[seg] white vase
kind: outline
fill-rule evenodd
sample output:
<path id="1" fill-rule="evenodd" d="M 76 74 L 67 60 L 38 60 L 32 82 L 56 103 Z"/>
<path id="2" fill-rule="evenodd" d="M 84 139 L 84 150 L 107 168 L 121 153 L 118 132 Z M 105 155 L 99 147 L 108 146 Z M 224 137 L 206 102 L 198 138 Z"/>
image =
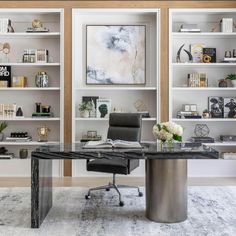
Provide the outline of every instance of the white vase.
<path id="1" fill-rule="evenodd" d="M 83 118 L 88 118 L 89 116 L 89 111 L 87 110 L 83 111 L 80 111 L 80 116 Z"/>
<path id="2" fill-rule="evenodd" d="M 231 80 L 233 87 L 236 87 L 236 80 Z"/>

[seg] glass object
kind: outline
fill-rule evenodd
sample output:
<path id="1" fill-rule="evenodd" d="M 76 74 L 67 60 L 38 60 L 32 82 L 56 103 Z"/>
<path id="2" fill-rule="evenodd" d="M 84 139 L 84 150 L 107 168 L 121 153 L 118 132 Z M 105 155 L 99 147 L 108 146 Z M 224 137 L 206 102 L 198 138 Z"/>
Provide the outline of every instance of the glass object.
<path id="1" fill-rule="evenodd" d="M 38 73 L 35 78 L 35 83 L 36 87 L 49 87 L 49 77 L 46 72 L 42 71 L 43 72 L 38 72 Z"/>

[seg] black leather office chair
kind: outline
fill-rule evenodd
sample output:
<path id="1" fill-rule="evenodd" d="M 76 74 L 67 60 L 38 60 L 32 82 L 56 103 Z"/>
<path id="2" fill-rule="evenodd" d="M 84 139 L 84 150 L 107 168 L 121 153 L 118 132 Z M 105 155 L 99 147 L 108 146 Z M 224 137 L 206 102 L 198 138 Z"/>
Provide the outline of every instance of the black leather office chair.
<path id="1" fill-rule="evenodd" d="M 135 169 L 139 166 L 139 160 L 135 159 L 131 159 L 129 160 L 125 159 L 117 160 L 98 159 L 94 160 L 87 160 L 87 170 L 90 171 L 110 173 L 114 174 L 113 175 L 113 182 L 107 185 L 89 189 L 88 193 L 85 197 L 86 199 L 90 199 L 90 191 L 100 190 L 105 189 L 103 190 L 109 191 L 112 187 L 116 190 L 119 195 L 119 205 L 122 206 L 124 205 L 119 188 L 136 188 L 138 191 L 138 196 L 143 196 L 143 194 L 138 187 L 134 186 L 121 185 L 117 185 L 115 175 L 118 174 L 128 175 Z M 130 141 L 140 141 L 141 137 L 141 127 L 142 119 L 140 114 L 134 113 L 111 113 L 109 120 L 109 127 L 107 137 L 108 139 L 117 140 L 115 139 Z"/>

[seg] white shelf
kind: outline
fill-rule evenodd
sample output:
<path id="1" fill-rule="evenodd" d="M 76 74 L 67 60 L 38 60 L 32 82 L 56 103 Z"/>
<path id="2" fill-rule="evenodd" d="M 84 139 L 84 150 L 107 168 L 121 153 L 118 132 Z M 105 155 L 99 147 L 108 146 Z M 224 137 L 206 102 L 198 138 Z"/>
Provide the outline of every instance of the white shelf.
<path id="1" fill-rule="evenodd" d="M 60 63 L 19 63 L 15 62 L 13 63 L 0 63 L 0 66 L 4 65 L 7 66 L 20 66 L 24 67 L 22 66 L 28 67 L 26 66 L 34 67 L 49 66 L 60 66 Z"/>
<path id="2" fill-rule="evenodd" d="M 236 67 L 236 63 L 171 63 L 171 66 L 178 67 Z"/>
<path id="3" fill-rule="evenodd" d="M 155 87 L 121 87 L 123 86 L 109 87 L 99 86 L 95 87 L 91 87 L 87 86 L 89 87 L 74 88 L 77 90 L 85 91 L 94 90 L 110 90 L 108 91 L 113 90 L 139 90 L 137 91 L 146 90 L 151 90 L 155 91 L 158 89 Z"/>
<path id="4" fill-rule="evenodd" d="M 38 38 L 59 38 L 60 34 L 60 32 L 48 32 L 42 33 L 44 32 L 38 33 L 32 33 L 20 32 L 16 32 L 14 33 L 0 33 L 0 38 L 31 38 L 29 39 Z"/>
<path id="5" fill-rule="evenodd" d="M 57 141 L 39 142 L 35 141 L 23 142 L 10 142 L 2 141 L 4 142 L 0 142 L 0 146 L 34 146 L 49 145 L 55 145 L 61 143 Z"/>
<path id="6" fill-rule="evenodd" d="M 172 90 L 177 91 L 232 91 L 236 90 L 236 87 L 173 87 Z"/>
<path id="7" fill-rule="evenodd" d="M 6 87 L 0 87 L 0 91 L 55 91 L 55 90 L 57 91 L 58 90 L 59 92 L 60 88 L 61 87 L 43 87 L 45 88 L 37 87 L 10 87 L 4 88 Z"/>
<path id="8" fill-rule="evenodd" d="M 236 117 L 235 119 L 233 118 L 229 119 L 231 118 L 217 118 L 201 119 L 186 119 L 172 118 L 171 120 L 175 122 L 236 122 Z"/>
<path id="9" fill-rule="evenodd" d="M 231 33 L 215 32 L 207 32 L 193 33 L 185 32 L 187 33 L 178 32 L 174 32 L 171 34 L 173 38 L 215 38 L 232 38 L 236 37 L 236 32 Z"/>
<path id="10" fill-rule="evenodd" d="M 215 147 L 218 146 L 235 146 L 236 148 L 236 142 L 216 142 L 214 143 L 204 143 L 204 145 L 209 146 Z"/>
<path id="11" fill-rule="evenodd" d="M 0 118 L 0 121 L 60 121 L 60 118 L 56 117 L 46 118 L 39 117 L 41 118 L 23 117 L 25 118 Z"/>
<path id="12" fill-rule="evenodd" d="M 106 118 L 83 118 L 79 117 L 78 119 L 78 117 L 74 119 L 77 121 L 107 121 L 110 119 Z M 150 117 L 152 118 L 142 118 L 143 121 L 155 121 L 158 119 L 154 118 Z"/>

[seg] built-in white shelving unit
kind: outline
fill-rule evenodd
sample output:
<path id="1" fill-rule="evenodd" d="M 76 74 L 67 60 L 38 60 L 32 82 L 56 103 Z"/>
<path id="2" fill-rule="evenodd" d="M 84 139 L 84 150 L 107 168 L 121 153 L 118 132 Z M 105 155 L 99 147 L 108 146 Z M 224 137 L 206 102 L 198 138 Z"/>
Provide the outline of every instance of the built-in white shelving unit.
<path id="1" fill-rule="evenodd" d="M 15 158 L 10 160 L 2 160 L 0 167 L 0 176 L 30 176 L 30 159 L 31 153 L 37 146 L 51 144 L 57 144 L 64 141 L 63 129 L 64 125 L 63 118 L 64 110 L 64 18 L 64 13 L 63 9 L 32 9 L 0 9 L 1 18 L 9 18 L 14 29 L 15 33 L 0 33 L 0 43 L 8 42 L 11 47 L 8 63 L 0 62 L 0 65 L 4 65 L 11 66 L 11 76 L 26 76 L 28 81 L 27 87 L 22 88 L 16 87 L 4 88 L 0 87 L 0 92 L 1 96 L 0 103 L 4 103 L 8 104 L 15 103 L 19 106 L 21 106 L 25 117 L 19 118 L 0 118 L 0 122 L 6 121 L 8 124 L 7 130 L 4 130 L 5 136 L 9 136 L 11 132 L 27 132 L 32 137 L 32 141 L 28 142 L 8 142 L 6 141 L 0 142 L 0 147 L 5 146 L 11 152 L 15 154 Z M 22 63 L 23 49 L 46 49 L 49 51 L 50 63 Z M 35 102 L 40 102 L 44 105 L 50 105 L 53 113 L 55 117 L 32 117 L 32 113 L 35 112 Z M 40 71 L 45 71 L 49 76 L 49 87 L 41 88 L 35 86 L 35 75 Z M 32 27 L 32 21 L 37 18 L 42 22 L 44 27 L 48 28 L 50 32 L 40 33 L 27 33 L 26 30 L 28 27 Z M 48 142 L 38 142 L 38 138 L 37 128 L 46 125 L 50 130 L 48 138 Z M 55 161 L 53 171 L 54 175 L 59 176 L 63 175 L 63 161 Z M 19 150 L 22 148 L 28 148 L 28 159 L 25 160 L 19 159 Z M 4 56 L 1 51 L 0 57 Z"/>
<path id="2" fill-rule="evenodd" d="M 73 56 L 72 109 L 72 141 L 78 143 L 84 134 L 90 130 L 94 130 L 105 139 L 107 134 L 108 124 L 108 118 L 82 118 L 79 113 L 78 106 L 82 101 L 82 96 L 97 96 L 100 98 L 107 98 L 111 99 L 112 110 L 116 108 L 125 112 L 135 112 L 134 103 L 139 99 L 144 102 L 150 115 L 150 118 L 143 118 L 142 140 L 154 140 L 152 133 L 152 127 L 159 119 L 159 23 L 159 9 L 73 9 Z M 146 25 L 146 84 L 141 86 L 109 85 L 86 85 L 86 25 Z M 83 175 L 87 175 L 85 162 L 81 161 L 73 161 L 73 176 Z M 143 166 L 141 172 L 136 173 L 143 175 Z"/>
<path id="3" fill-rule="evenodd" d="M 169 120 L 181 124 L 184 129 L 184 140 L 188 140 L 190 137 L 195 136 L 194 129 L 196 124 L 207 124 L 210 130 L 210 136 L 218 140 L 220 135 L 235 135 L 236 131 L 236 119 L 226 118 L 192 119 L 177 119 L 177 112 L 182 110 L 182 104 L 196 104 L 199 114 L 202 115 L 203 110 L 208 108 L 208 97 L 213 96 L 232 97 L 236 97 L 236 87 L 221 88 L 217 86 L 220 79 L 224 79 L 229 74 L 236 74 L 236 63 L 223 63 L 220 61 L 224 58 L 225 51 L 235 49 L 236 35 L 236 29 L 231 33 L 226 33 L 220 32 L 219 22 L 223 18 L 233 18 L 236 23 L 236 9 L 170 9 L 169 14 Z M 189 161 L 189 176 L 231 176 L 236 169 L 235 163 L 230 162 L 198 161 Z M 188 63 L 184 53 L 181 54 L 182 63 L 176 63 L 176 54 L 181 45 L 185 44 L 184 48 L 189 50 L 189 44 L 202 43 L 209 47 L 216 48 L 217 59 L 217 63 Z M 206 73 L 208 77 L 208 87 L 198 88 L 200 87 L 187 87 L 187 75 L 191 73 Z M 180 26 L 184 23 L 193 24 L 197 24 L 201 31 L 200 33 L 185 33 L 179 32 Z M 218 141 L 214 146 L 223 146 Z M 211 32 L 211 28 L 216 28 L 217 32 Z"/>

